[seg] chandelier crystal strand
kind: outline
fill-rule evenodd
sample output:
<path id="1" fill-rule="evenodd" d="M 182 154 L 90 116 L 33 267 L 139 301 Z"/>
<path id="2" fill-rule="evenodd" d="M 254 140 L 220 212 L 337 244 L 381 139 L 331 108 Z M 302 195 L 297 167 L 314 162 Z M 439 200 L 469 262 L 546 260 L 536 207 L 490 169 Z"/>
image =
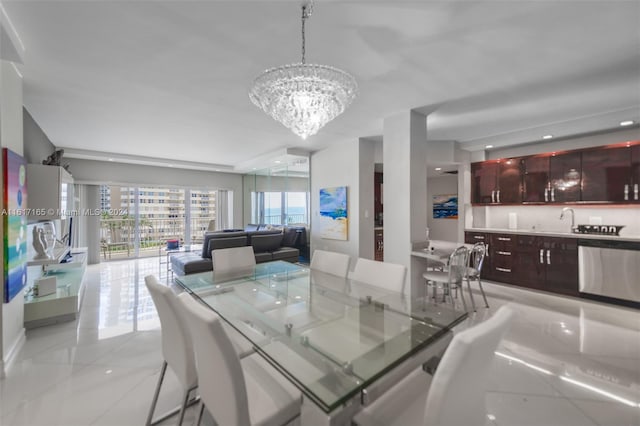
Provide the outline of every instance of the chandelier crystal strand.
<path id="1" fill-rule="evenodd" d="M 351 75 L 337 68 L 323 65 L 306 64 L 305 33 L 305 20 L 311 16 L 312 8 L 312 3 L 304 3 L 302 7 L 302 62 L 269 69 L 255 79 L 253 86 L 249 93 L 250 100 L 265 112 L 304 139 L 311 135 L 315 134 L 326 124 L 342 113 L 351 104 L 357 93 L 357 83 Z"/>

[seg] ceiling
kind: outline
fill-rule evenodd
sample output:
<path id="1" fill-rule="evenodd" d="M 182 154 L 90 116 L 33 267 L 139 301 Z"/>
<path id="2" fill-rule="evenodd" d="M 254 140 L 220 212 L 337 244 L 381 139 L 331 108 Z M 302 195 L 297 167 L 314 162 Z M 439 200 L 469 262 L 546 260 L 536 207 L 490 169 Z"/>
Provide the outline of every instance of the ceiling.
<path id="1" fill-rule="evenodd" d="M 300 3 L 296 1 L 3 1 L 3 6 L 25 48 L 23 64 L 17 65 L 24 78 L 24 105 L 56 146 L 103 158 L 119 155 L 207 165 L 231 170 L 248 161 L 291 148 L 313 150 L 360 137 L 380 138 L 384 117 L 413 108 L 428 114 L 427 131 L 429 140 L 458 140 L 464 149 L 477 150 L 490 143 L 495 147 L 534 142 L 549 133 L 559 137 L 615 128 L 624 120 L 640 121 L 640 1 L 523 1 L 316 1 L 312 18 L 307 23 L 307 61 L 336 66 L 353 74 L 359 83 L 360 95 L 344 114 L 304 141 L 254 106 L 246 94 L 254 78 L 266 68 L 300 61 Z"/>

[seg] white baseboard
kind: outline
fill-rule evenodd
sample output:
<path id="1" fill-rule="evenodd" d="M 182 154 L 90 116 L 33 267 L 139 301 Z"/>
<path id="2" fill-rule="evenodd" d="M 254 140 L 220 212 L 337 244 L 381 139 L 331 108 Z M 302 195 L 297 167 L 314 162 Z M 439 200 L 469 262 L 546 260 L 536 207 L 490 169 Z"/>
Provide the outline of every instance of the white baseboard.
<path id="1" fill-rule="evenodd" d="M 20 351 L 24 345 L 26 341 L 26 335 L 23 327 L 18 338 L 14 342 L 14 343 L 8 352 L 6 358 L 0 360 L 0 379 L 6 378 L 6 374 Z"/>

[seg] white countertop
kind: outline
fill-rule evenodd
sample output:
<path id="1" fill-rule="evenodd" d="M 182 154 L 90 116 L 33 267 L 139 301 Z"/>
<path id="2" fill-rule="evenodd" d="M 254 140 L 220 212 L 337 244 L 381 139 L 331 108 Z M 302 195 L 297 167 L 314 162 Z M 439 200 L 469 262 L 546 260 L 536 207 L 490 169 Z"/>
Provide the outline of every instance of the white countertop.
<path id="1" fill-rule="evenodd" d="M 586 234 L 563 232 L 540 230 L 542 231 L 527 229 L 510 229 L 488 228 L 466 228 L 464 232 L 484 232 L 523 235 L 542 236 L 587 239 L 622 241 L 640 242 L 640 236 L 631 236 L 625 235 L 621 236 L 593 234 Z"/>

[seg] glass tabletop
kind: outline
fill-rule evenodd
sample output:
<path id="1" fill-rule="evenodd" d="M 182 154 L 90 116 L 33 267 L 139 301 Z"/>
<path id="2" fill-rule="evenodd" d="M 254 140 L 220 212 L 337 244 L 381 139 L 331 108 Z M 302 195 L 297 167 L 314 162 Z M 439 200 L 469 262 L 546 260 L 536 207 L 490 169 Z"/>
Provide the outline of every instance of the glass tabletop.
<path id="1" fill-rule="evenodd" d="M 218 274 L 211 272 L 176 277 L 176 282 L 215 311 L 225 320 L 252 342 L 256 349 L 302 390 L 306 396 L 327 412 L 337 408 L 385 373 L 450 331 L 451 327 L 467 316 L 465 312 L 450 312 L 443 314 L 440 309 L 430 308 L 412 313 L 403 295 L 351 280 L 315 271 L 302 266 L 280 261 L 259 264 L 255 267 L 233 274 Z"/>

